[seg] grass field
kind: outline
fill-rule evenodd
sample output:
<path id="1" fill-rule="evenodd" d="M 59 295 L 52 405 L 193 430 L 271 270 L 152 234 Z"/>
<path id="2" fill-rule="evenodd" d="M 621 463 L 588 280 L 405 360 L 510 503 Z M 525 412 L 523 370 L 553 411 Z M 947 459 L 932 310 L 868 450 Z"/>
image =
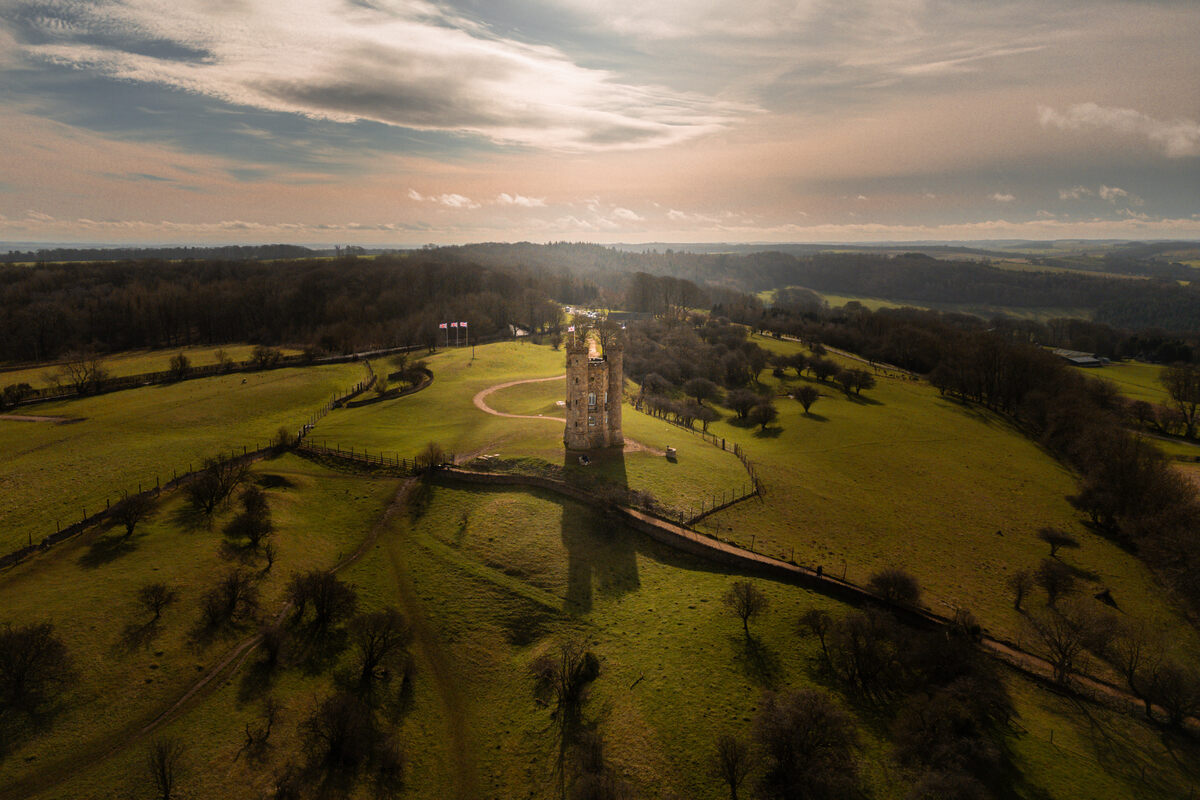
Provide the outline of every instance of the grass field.
<path id="1" fill-rule="evenodd" d="M 778 396 L 779 421 L 764 435 L 722 420 L 709 429 L 742 443 L 763 474 L 768 488 L 763 502 L 738 506 L 709 518 L 722 536 L 770 554 L 796 560 L 863 583 L 872 572 L 894 564 L 912 571 L 926 590 L 926 604 L 940 613 L 969 608 L 996 634 L 1017 638 L 1022 618 L 1013 609 L 1005 581 L 1016 569 L 1034 567 L 1049 551 L 1035 536 L 1039 527 L 1053 526 L 1073 532 L 1084 546 L 1061 558 L 1081 573 L 1092 592 L 1108 587 L 1125 613 L 1168 626 L 1187 655 L 1200 655 L 1200 636 L 1165 599 L 1151 573 L 1133 556 L 1086 528 L 1066 498 L 1077 490 L 1074 476 L 998 416 L 943 398 L 926 383 L 880 377 L 877 388 L 864 392 L 863 400 L 849 399 L 834 385 L 794 378 L 791 373 L 781 382 L 765 375 L 768 384 L 777 394 L 808 381 L 823 393 L 807 418 L 797 402 Z M 798 344 L 756 337 L 764 346 L 787 351 L 801 348 Z"/>
<path id="2" fill-rule="evenodd" d="M 714 738 L 725 730 L 747 738 L 763 692 L 811 686 L 838 694 L 817 675 L 815 640 L 796 637 L 795 620 L 802 611 L 816 606 L 841 615 L 845 608 L 796 587 L 759 580 L 772 605 L 767 615 L 752 625 L 752 645 L 718 599 L 737 575 L 657 545 L 579 506 L 544 494 L 475 489 L 436 488 L 411 516 L 400 515 L 367 556 L 344 573 L 367 609 L 398 603 L 413 622 L 417 674 L 413 705 L 400 722 L 407 758 L 405 797 L 433 800 L 450 797 L 550 797 L 555 795 L 555 745 L 549 710 L 535 704 L 527 664 L 565 638 L 577 638 L 598 655 L 602 667 L 587 714 L 605 738 L 605 760 L 638 797 L 718 800 L 729 795 L 709 767 Z M 1193 753 L 1129 717 L 1081 707 L 1012 675 L 1006 680 L 1019 714 L 1008 740 L 1016 797 L 1079 800 L 1182 797 Z M 185 797 L 262 796 L 272 777 L 299 750 L 299 724 L 332 685 L 327 675 L 291 668 L 277 675 L 270 692 L 283 708 L 265 763 L 251 763 L 239 754 L 243 724 L 254 720 L 265 695 L 246 690 L 245 669 L 163 731 L 187 740 Z M 887 717 L 838 696 L 858 722 L 865 779 L 871 798 L 901 800 L 913 777 L 891 759 Z M 126 798 L 146 793 L 143 739 L 43 797 Z M 300 485 L 286 491 L 314 506 Z"/>
<path id="3" fill-rule="evenodd" d="M 119 498 L 122 490 L 133 491 L 170 480 L 173 473 L 199 467 L 204 458 L 269 442 L 281 426 L 296 430 L 333 395 L 366 378 L 362 364 L 350 363 L 320 367 L 292 368 L 208 378 L 117 392 L 100 396 L 41 404 L 31 408 L 28 413 L 81 420 L 67 424 L 0 420 L 0 451 L 6 455 L 0 465 L 0 552 L 6 552 L 55 532 L 57 523 L 67 525 Z"/>
<path id="4" fill-rule="evenodd" d="M 171 358 L 182 352 L 188 359 L 193 367 L 206 366 L 218 363 L 216 352 L 223 347 L 207 346 L 195 346 L 170 349 L 131 351 L 104 358 L 103 365 L 110 377 L 120 377 L 166 371 L 170 369 Z M 51 365 L 16 370 L 0 371 L 0 386 L 24 382 L 37 389 L 55 385 L 54 376 L 60 367 Z M 245 344 L 223 345 L 228 356 L 235 361 L 247 361 L 255 345 Z M 301 352 L 296 348 L 280 348 L 285 355 L 293 355 Z"/>
<path id="5" fill-rule="evenodd" d="M 1156 404 L 1169 404 L 1170 398 L 1159 379 L 1163 368 L 1162 365 L 1133 361 L 1122 361 L 1112 363 L 1088 373 L 1099 379 L 1106 380 L 1116 385 L 1121 394 L 1135 400 L 1143 400 Z"/>
<path id="6" fill-rule="evenodd" d="M 233 512 L 225 511 L 208 527 L 195 528 L 184 522 L 182 495 L 170 494 L 152 520 L 139 527 L 128 541 L 121 541 L 122 531 L 99 531 L 74 539 L 7 571 L 0 580 L 0 621 L 53 623 L 71 655 L 80 680 L 53 721 L 53 735 L 17 743 L 16 749 L 0 762 L 0 789 L 27 770 L 42 768 L 64 757 L 80 757 L 142 727 L 232 646 L 235 636 L 197 643 L 189 634 L 197 619 L 198 599 L 217 577 L 238 564 L 219 557 L 220 529 Z M 329 566 L 355 548 L 394 491 L 396 482 L 331 471 L 292 455 L 258 463 L 255 477 L 272 476 L 266 489 L 276 527 L 277 561 L 260 582 L 264 609 L 276 608 L 291 572 Z M 136 589 L 151 581 L 165 581 L 179 592 L 179 600 L 165 611 L 159 624 L 146 627 L 147 614 L 137 607 Z M 121 770 L 101 769 L 98 786 L 88 783 L 62 797 L 127 797 L 139 795 L 120 783 Z M 223 730 L 212 739 L 216 745 L 240 737 L 240 726 Z M 139 762 L 129 777 L 145 768 Z M 224 796 L 247 796 L 235 791 Z"/>
<path id="7" fill-rule="evenodd" d="M 583 468 L 573 459 L 564 458 L 562 421 L 502 418 L 484 413 L 471 402 L 478 391 L 509 381 L 556 376 L 564 372 L 564 352 L 532 344 L 502 343 L 479 347 L 474 362 L 466 349 L 444 351 L 427 360 L 436 377 L 430 387 L 413 395 L 353 409 L 337 410 L 320 422 L 312 435 L 313 442 L 414 455 L 431 440 L 439 443 L 462 462 L 476 455 L 498 455 L 503 459 L 536 459 L 564 467 L 569 474 L 597 476 L 652 494 L 667 506 L 682 509 L 695 507 L 715 493 L 739 491 L 750 480 L 737 458 L 678 428 L 625 407 L 622 420 L 624 435 L 649 449 L 597 455 L 590 467 Z M 548 381 L 508 387 L 488 395 L 487 404 L 503 414 L 542 415 L 561 420 L 564 410 L 555 404 L 565 396 L 563 381 Z M 668 445 L 678 449 L 678 461 L 670 462 L 661 455 Z"/>

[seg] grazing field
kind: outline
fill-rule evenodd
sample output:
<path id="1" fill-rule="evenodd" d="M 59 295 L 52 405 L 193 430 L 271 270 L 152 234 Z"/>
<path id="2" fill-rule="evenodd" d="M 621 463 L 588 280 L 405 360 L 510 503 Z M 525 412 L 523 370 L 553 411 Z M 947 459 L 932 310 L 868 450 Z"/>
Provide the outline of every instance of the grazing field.
<path id="1" fill-rule="evenodd" d="M 775 394 L 780 419 L 763 433 L 725 420 L 709 426 L 716 434 L 740 441 L 765 477 L 767 493 L 762 503 L 742 504 L 709 518 L 714 533 L 765 553 L 795 560 L 862 583 L 878 569 L 899 565 L 914 573 L 926 591 L 926 603 L 940 614 L 967 607 L 995 634 L 1016 639 L 1022 631 L 1022 618 L 1013 608 L 1005 582 L 1016 569 L 1034 568 L 1050 551 L 1035 535 L 1044 525 L 1071 531 L 1083 547 L 1058 556 L 1084 578 L 1085 593 L 1108 588 L 1124 613 L 1168 627 L 1185 654 L 1200 656 L 1200 638 L 1167 599 L 1148 569 L 1134 556 L 1088 529 L 1066 498 L 1077 491 L 1075 476 L 997 415 L 944 398 L 926 383 L 879 375 L 877 387 L 852 400 L 835 384 L 795 377 L 790 370 L 782 381 L 763 374 L 767 385 Z M 806 382 L 819 388 L 822 395 L 806 417 L 800 405 L 782 394 Z M 787 352 L 803 349 L 797 343 L 754 337 L 765 346 Z"/>
<path id="2" fill-rule="evenodd" d="M 624 453 L 600 453 L 585 468 L 563 454 L 563 409 L 555 404 L 564 397 L 564 382 L 556 380 L 519 384 L 493 392 L 485 399 L 488 406 L 501 413 L 548 417 L 544 420 L 503 418 L 485 413 L 471 402 L 475 395 L 486 388 L 511 381 L 551 377 L 564 373 L 564 352 L 530 344 L 502 343 L 478 347 L 474 362 L 466 348 L 441 352 L 427 360 L 436 377 L 428 388 L 413 395 L 356 408 L 337 410 L 320 422 L 310 438 L 317 443 L 413 455 L 432 440 L 439 443 L 461 463 L 481 454 L 505 459 L 533 459 L 564 468 L 568 474 L 598 477 L 641 491 L 648 491 L 667 506 L 684 511 L 710 501 L 713 494 L 741 492 L 750 479 L 735 456 L 667 423 L 625 407 L 622 420 L 625 437 L 631 442 Z M 674 463 L 663 457 L 666 446 L 675 447 L 679 455 Z"/>
<path id="3" fill-rule="evenodd" d="M 550 709 L 535 702 L 529 663 L 567 638 L 580 641 L 600 658 L 600 672 L 584 714 L 603 738 L 605 765 L 639 797 L 719 800 L 729 793 L 712 772 L 712 751 L 717 733 L 730 732 L 747 739 L 765 691 L 813 687 L 833 694 L 858 722 L 864 778 L 871 798 L 902 800 L 914 777 L 892 759 L 888 715 L 845 697 L 818 672 L 816 640 L 797 637 L 796 620 L 805 609 L 820 608 L 838 616 L 847 610 L 825 598 L 786 584 L 757 580 L 772 605 L 747 636 L 719 598 L 739 575 L 660 546 L 572 502 L 539 493 L 437 487 L 393 520 L 364 558 L 341 574 L 356 588 L 364 611 L 397 604 L 413 623 L 417 671 L 411 705 L 400 715 L 400 735 L 406 755 L 405 798 L 547 797 L 556 796 L 556 744 Z M 1011 726 L 1009 771 L 1019 797 L 1082 800 L 1179 797 L 1193 775 L 1190 746 L 1161 741 L 1158 732 L 1126 716 L 1085 708 L 1012 675 L 1005 679 L 1019 715 Z M 279 670 L 268 684 L 251 681 L 257 656 L 163 731 L 186 741 L 181 786 L 189 797 L 268 795 L 272 779 L 301 750 L 301 723 L 328 692 L 344 655 L 318 672 L 296 665 Z M 150 737 L 143 737 L 44 796 L 114 798 L 146 793 L 145 749 Z M 278 729 L 262 762 L 240 753 L 244 725 L 256 722 L 268 694 L 280 705 Z M 305 500 L 307 490 L 298 486 L 286 492 Z"/>
<path id="4" fill-rule="evenodd" d="M 161 712 L 238 641 L 256 630 L 252 625 L 215 637 L 195 636 L 200 597 L 220 575 L 239 565 L 258 576 L 265 617 L 279 608 L 286 583 L 293 572 L 328 567 L 357 547 L 394 492 L 397 482 L 328 470 L 292 455 L 257 463 L 253 476 L 264 488 L 277 529 L 274 539 L 279 555 L 268 572 L 261 558 L 247 564 L 221 556 L 222 529 L 234 513 L 226 508 L 207 526 L 187 514 L 181 492 L 169 493 L 153 518 L 141 524 L 129 539 L 122 538 L 125 529 L 92 531 L 11 568 L 0 577 L 0 622 L 28 623 L 51 622 L 64 641 L 79 679 L 50 721 L 51 734 L 18 739 L 0 763 L 0 797 L 14 780 L 35 773 L 75 772 L 79 762 L 132 735 Z M 48 797 L 127 797 L 145 794 L 144 753 L 138 750 L 135 765 L 127 771 L 108 763 L 73 791 Z M 153 581 L 166 582 L 179 596 L 155 624 L 137 602 L 138 588 Z M 217 746 L 241 740 L 240 725 L 225 723 L 211 735 L 191 733 L 187 740 L 209 739 Z M 140 788 L 122 783 L 124 779 L 140 782 Z M 223 796 L 246 796 L 235 790 Z"/>
<path id="5" fill-rule="evenodd" d="M 36 405 L 37 415 L 78 420 L 64 424 L 0 420 L 0 451 L 6 455 L 0 465 L 0 552 L 7 552 L 53 533 L 57 524 L 67 525 L 119 498 L 122 490 L 134 491 L 170 480 L 173 473 L 199 467 L 203 459 L 268 442 L 283 425 L 294 432 L 333 395 L 366 378 L 362 364 L 350 363 L 330 366 L 281 369 L 208 378 L 123 391 L 99 396 Z"/>
<path id="6" fill-rule="evenodd" d="M 222 348 L 233 361 L 247 361 L 255 345 L 244 344 L 219 346 L 196 346 L 167 349 L 125 352 L 103 358 L 102 365 L 111 378 L 168 371 L 172 357 L 182 353 L 187 357 L 192 366 L 206 366 L 219 363 L 215 353 Z M 49 365 L 23 369 L 0 371 L 0 386 L 24 382 L 36 389 L 55 386 L 55 375 L 61 367 Z M 279 349 L 286 355 L 293 355 L 302 352 L 296 349 L 284 347 Z"/>
<path id="7" fill-rule="evenodd" d="M 1111 362 L 1091 373 L 1098 379 L 1106 380 L 1114 384 L 1122 394 L 1134 400 L 1143 400 L 1156 404 L 1170 404 L 1170 398 L 1159 379 L 1163 365 L 1132 361 Z"/>

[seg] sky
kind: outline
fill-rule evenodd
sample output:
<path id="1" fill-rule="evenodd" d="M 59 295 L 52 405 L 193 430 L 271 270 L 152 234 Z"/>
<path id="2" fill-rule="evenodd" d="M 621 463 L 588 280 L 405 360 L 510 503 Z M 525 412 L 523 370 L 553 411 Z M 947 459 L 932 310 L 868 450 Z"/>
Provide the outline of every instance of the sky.
<path id="1" fill-rule="evenodd" d="M 670 0 L 290 0 L 0 0 L 0 242 L 439 244 L 492 241 L 691 242 L 828 242 L 1101 238 L 1148 239 L 1200 238 L 1200 3 L 1195 0 Z"/>

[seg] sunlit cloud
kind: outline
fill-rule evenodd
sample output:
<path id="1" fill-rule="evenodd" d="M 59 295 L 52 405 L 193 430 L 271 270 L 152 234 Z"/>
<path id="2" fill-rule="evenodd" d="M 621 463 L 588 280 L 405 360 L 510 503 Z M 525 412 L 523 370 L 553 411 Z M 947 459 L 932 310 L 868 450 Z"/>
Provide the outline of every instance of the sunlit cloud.
<path id="1" fill-rule="evenodd" d="M 545 198 L 533 197 L 528 197 L 518 194 L 510 194 L 502 191 L 497 197 L 496 202 L 501 205 L 507 205 L 518 206 L 528 208 L 537 208 L 546 206 Z"/>
<path id="2" fill-rule="evenodd" d="M 700 94 L 623 81 L 611 71 L 581 66 L 560 50 L 496 36 L 474 23 L 435 4 L 412 0 L 348 7 L 336 0 L 308 0 L 299 5 L 261 1 L 224 5 L 197 0 L 136 0 L 100 2 L 61 0 L 53 5 L 17 0 L 15 16 L 25 34 L 18 51 L 36 62 L 60 65 L 125 81 L 170 87 L 236 105 L 349 123 L 365 120 L 406 128 L 472 134 L 497 143 L 567 150 L 603 150 L 665 146 L 721 129 L 748 109 Z"/>
<path id="3" fill-rule="evenodd" d="M 1092 102 L 1073 105 L 1064 112 L 1040 105 L 1038 111 L 1039 120 L 1044 127 L 1051 127 L 1071 131 L 1086 129 L 1107 129 L 1123 135 L 1141 137 L 1160 147 L 1168 157 L 1179 158 L 1200 155 L 1200 123 L 1184 119 L 1168 121 L 1156 119 L 1133 109 L 1104 107 Z"/>
<path id="4" fill-rule="evenodd" d="M 1001 193 L 997 192 L 990 195 L 991 199 L 999 203 L 1013 203 L 1016 199 L 1015 195 L 1008 193 Z"/>

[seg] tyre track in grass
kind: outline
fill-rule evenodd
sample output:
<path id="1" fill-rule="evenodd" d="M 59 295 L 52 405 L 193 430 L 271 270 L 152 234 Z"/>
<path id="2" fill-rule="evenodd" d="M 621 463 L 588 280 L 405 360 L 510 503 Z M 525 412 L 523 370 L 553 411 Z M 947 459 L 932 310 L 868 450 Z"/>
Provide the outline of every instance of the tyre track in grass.
<path id="1" fill-rule="evenodd" d="M 452 782 L 452 797 L 462 800 L 476 800 L 480 797 L 478 780 L 474 760 L 474 749 L 467 717 L 467 702 L 455 679 L 452 659 L 441 646 L 421 609 L 421 600 L 399 550 L 400 542 L 396 536 L 386 542 L 386 549 L 401 604 L 409 620 L 416 644 L 428 666 L 430 678 L 443 710 L 443 719 L 450 748 L 450 762 L 444 771 Z"/>
<path id="2" fill-rule="evenodd" d="M 263 639 L 262 633 L 258 633 L 238 643 L 181 694 L 176 700 L 163 710 L 149 713 L 100 739 L 91 741 L 72 751 L 71 755 L 41 765 L 33 772 L 0 787 L 0 800 L 19 800 L 46 793 L 143 740 L 190 709 L 197 702 L 210 694 L 237 671 Z M 405 510 L 416 479 L 408 478 L 400 483 L 383 513 L 353 552 L 340 559 L 330 570 L 335 573 L 357 562 L 375 543 L 399 512 Z M 281 622 L 292 607 L 287 602 L 275 615 L 274 622 Z"/>

